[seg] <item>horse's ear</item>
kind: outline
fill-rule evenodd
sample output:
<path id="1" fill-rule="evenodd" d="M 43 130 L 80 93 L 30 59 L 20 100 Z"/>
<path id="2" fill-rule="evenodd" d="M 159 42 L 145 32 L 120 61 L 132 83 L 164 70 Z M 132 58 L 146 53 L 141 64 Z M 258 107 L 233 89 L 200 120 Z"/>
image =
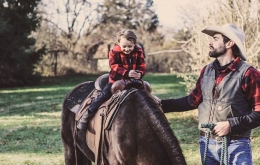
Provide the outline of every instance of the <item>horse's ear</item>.
<path id="1" fill-rule="evenodd" d="M 147 92 L 152 93 L 152 89 L 150 84 L 146 81 L 143 81 L 144 87 Z"/>

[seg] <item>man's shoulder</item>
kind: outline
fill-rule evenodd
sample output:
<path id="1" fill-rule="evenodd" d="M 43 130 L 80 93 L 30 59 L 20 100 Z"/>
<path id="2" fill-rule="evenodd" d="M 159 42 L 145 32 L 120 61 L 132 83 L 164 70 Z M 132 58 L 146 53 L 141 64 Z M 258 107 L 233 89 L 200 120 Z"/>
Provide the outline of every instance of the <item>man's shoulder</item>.
<path id="1" fill-rule="evenodd" d="M 254 67 L 250 65 L 248 69 L 247 68 L 247 73 L 250 74 L 254 74 L 260 76 L 260 71 Z"/>
<path id="2" fill-rule="evenodd" d="M 210 63 L 205 65 L 204 66 L 201 70 L 201 71 L 205 72 L 206 68 L 208 70 L 212 68 L 213 68 L 213 62 Z"/>

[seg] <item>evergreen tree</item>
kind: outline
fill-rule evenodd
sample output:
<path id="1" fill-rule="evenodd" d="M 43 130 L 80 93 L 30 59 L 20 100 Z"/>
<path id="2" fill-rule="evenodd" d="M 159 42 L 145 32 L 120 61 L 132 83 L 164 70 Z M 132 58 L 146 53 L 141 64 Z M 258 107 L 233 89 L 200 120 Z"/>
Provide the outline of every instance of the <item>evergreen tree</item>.
<path id="1" fill-rule="evenodd" d="M 34 49 L 35 38 L 29 36 L 36 30 L 39 25 L 41 19 L 37 15 L 37 6 L 40 0 L 1 0 L 0 7 L 0 72 L 0 87 L 8 87 L 19 86 L 32 85 L 38 83 L 40 80 L 40 76 L 34 70 L 35 65 L 41 58 L 45 51 L 45 47 L 38 50 Z"/>
<path id="2" fill-rule="evenodd" d="M 117 25 L 117 24 L 121 24 L 130 29 L 140 29 L 140 28 L 146 31 L 151 32 L 155 31 L 159 24 L 158 16 L 157 15 L 153 9 L 153 0 L 128 0 L 130 1 L 120 0 L 115 1 L 113 0 L 105 0 L 103 5 L 100 6 L 100 13 L 102 13 L 101 20 L 102 24 L 109 24 L 111 23 Z"/>

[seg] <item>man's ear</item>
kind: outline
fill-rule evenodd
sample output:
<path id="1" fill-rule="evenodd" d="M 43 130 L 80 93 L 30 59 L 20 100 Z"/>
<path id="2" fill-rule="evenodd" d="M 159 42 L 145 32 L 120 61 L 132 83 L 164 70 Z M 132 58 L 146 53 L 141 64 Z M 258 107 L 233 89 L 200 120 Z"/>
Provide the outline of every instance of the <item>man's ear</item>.
<path id="1" fill-rule="evenodd" d="M 229 41 L 225 44 L 226 46 L 226 48 L 231 48 L 234 44 L 235 46 L 235 42 L 231 40 Z"/>

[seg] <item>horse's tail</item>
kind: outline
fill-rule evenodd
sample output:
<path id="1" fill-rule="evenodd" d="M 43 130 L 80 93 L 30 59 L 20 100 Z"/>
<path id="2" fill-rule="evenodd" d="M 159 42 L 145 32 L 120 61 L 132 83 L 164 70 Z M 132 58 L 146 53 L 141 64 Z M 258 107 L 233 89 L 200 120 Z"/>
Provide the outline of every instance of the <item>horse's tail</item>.
<path id="1" fill-rule="evenodd" d="M 66 95 L 62 105 L 61 125 L 61 136 L 63 144 L 64 150 L 65 165 L 91 165 L 91 161 L 79 150 L 75 143 L 75 139 L 74 135 L 75 131 L 75 114 L 70 111 L 67 107 L 66 105 L 66 101 L 74 91 L 81 87 L 84 83 L 78 85 L 74 88 Z"/>
<path id="2" fill-rule="evenodd" d="M 143 94 L 140 89 L 139 91 L 141 92 L 137 92 L 140 96 L 141 100 L 144 101 L 145 108 L 144 108 L 143 112 L 144 112 L 146 116 L 148 121 L 152 127 L 153 129 L 157 134 L 165 149 L 171 161 L 173 165 L 179 164 L 177 165 L 186 165 L 186 162 L 180 146 L 178 140 L 174 134 L 173 131 L 170 126 L 168 120 L 159 106 L 152 97 L 151 95 L 146 92 L 148 94 Z M 150 99 L 147 98 L 151 97 L 150 98 Z"/>

